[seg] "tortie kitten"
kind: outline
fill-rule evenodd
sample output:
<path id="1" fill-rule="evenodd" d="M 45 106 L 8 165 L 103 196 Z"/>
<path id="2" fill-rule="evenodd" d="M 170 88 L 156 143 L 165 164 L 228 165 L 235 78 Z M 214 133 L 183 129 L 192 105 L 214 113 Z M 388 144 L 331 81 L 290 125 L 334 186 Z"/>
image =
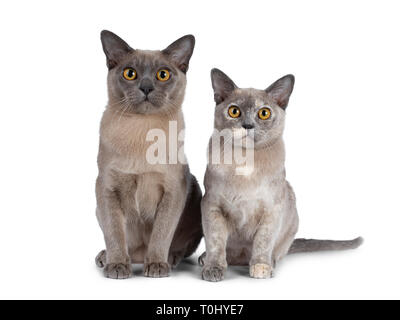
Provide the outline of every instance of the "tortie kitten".
<path id="1" fill-rule="evenodd" d="M 97 266 L 104 268 L 105 277 L 116 279 L 125 279 L 132 275 L 132 263 L 144 263 L 144 275 L 148 277 L 165 277 L 169 275 L 171 266 L 177 265 L 182 258 L 189 256 L 195 251 L 202 237 L 200 203 L 202 195 L 201 190 L 195 178 L 190 172 L 188 165 L 181 161 L 169 161 L 169 143 L 166 147 L 167 163 L 150 163 L 146 156 L 151 142 L 147 141 L 148 130 L 156 129 L 165 132 L 167 141 L 178 146 L 182 151 L 183 141 L 169 136 L 169 123 L 174 122 L 179 132 L 184 128 L 184 121 L 181 107 L 183 102 L 186 84 L 186 75 L 196 40 L 190 35 L 184 36 L 162 51 L 148 51 L 133 49 L 123 40 L 111 32 L 104 31 L 100 34 L 108 68 L 108 94 L 109 100 L 101 122 L 98 161 L 99 173 L 96 185 L 97 207 L 96 214 L 105 238 L 106 250 L 100 252 L 96 259 Z"/>
<path id="2" fill-rule="evenodd" d="M 254 155 L 254 165 L 252 169 L 234 162 L 230 164 L 209 162 L 205 177 L 205 188 L 206 192 L 201 204 L 204 234 L 206 242 L 206 252 L 200 259 L 200 263 L 204 265 L 202 276 L 207 281 L 222 281 L 228 265 L 249 265 L 250 276 L 254 278 L 266 278 L 271 277 L 276 263 L 289 253 L 325 250 L 339 250 L 359 247 L 362 241 L 361 237 L 350 241 L 332 241 L 295 239 L 299 222 L 294 191 L 286 180 L 285 171 L 285 150 L 282 136 L 284 129 L 286 109 L 294 86 L 294 78 L 291 74 L 283 77 L 264 90 L 238 88 L 230 78 L 219 70 L 215 69 L 211 73 L 216 105 L 215 114 L 215 129 L 219 131 L 230 129 L 234 145 L 251 137 L 253 142 L 252 151 Z M 247 144 L 240 144 L 244 150 Z"/>

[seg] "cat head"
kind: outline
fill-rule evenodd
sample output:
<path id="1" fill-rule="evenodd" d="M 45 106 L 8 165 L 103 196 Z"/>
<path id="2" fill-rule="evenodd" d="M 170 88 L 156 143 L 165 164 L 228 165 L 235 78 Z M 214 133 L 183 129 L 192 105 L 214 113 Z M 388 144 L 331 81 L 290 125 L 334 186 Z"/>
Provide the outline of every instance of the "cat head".
<path id="1" fill-rule="evenodd" d="M 119 111 L 126 113 L 146 114 L 163 113 L 170 113 L 180 108 L 183 101 L 186 84 L 186 74 L 195 44 L 195 38 L 191 35 L 187 35 L 174 42 L 165 49 L 160 51 L 152 51 L 136 50 L 132 48 L 123 40 L 112 32 L 106 30 L 101 32 L 101 40 L 106 59 L 108 70 L 108 82 L 109 108 L 115 108 Z"/>
<path id="2" fill-rule="evenodd" d="M 295 79 L 293 75 L 288 75 L 280 79 L 264 90 L 238 88 L 234 82 L 225 74 L 221 71 L 217 69 L 212 69 L 211 74 L 212 84 L 214 92 L 214 99 L 216 103 L 215 118 L 215 128 L 219 131 L 226 129 L 232 129 L 234 139 L 242 139 L 251 136 L 254 140 L 254 148 L 261 148 L 271 144 L 282 136 L 284 128 L 285 118 L 285 110 L 288 104 L 294 85 Z"/>

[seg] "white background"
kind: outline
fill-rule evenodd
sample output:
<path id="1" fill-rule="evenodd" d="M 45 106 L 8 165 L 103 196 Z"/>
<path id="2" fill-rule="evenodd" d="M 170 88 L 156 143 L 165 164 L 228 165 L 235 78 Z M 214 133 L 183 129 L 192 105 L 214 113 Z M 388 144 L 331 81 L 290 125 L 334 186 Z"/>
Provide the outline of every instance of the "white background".
<path id="1" fill-rule="evenodd" d="M 338 298 L 399 298 L 400 274 L 399 240 L 400 214 L 400 172 L 399 35 L 400 26 L 398 1 L 171 1 L 1 1 L 0 8 L 0 144 L 0 298 L 221 299 Z M 264 88 L 283 75 L 293 72 L 297 81 L 288 110 L 285 138 L 287 149 L 287 174 L 296 191 L 301 222 L 299 236 L 322 238 L 344 239 L 362 235 L 367 240 L 359 250 L 347 252 L 298 255 L 289 257 L 279 265 L 274 280 L 251 280 L 244 269 L 232 269 L 224 282 L 215 284 L 200 281 L 200 267 L 195 265 L 195 257 L 166 279 L 149 279 L 142 277 L 140 265 L 135 267 L 135 278 L 123 281 L 107 280 L 95 266 L 94 257 L 105 245 L 95 217 L 94 185 L 97 172 L 96 162 L 99 122 L 106 103 L 106 67 L 99 36 L 101 29 L 110 29 L 129 42 L 133 48 L 162 49 L 181 36 L 192 32 L 197 41 L 188 76 L 187 93 L 183 108 L 187 126 L 186 151 L 193 173 L 202 181 L 206 163 L 205 150 L 213 124 L 214 103 L 209 74 L 212 67 L 223 69 L 239 86 Z"/>

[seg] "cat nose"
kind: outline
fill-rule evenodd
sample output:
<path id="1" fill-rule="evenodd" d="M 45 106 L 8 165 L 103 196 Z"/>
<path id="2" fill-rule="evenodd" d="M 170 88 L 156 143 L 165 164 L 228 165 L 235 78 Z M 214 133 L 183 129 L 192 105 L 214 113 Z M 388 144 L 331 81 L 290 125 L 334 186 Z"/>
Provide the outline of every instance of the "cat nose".
<path id="1" fill-rule="evenodd" d="M 254 129 L 254 125 L 250 124 L 246 124 L 246 123 L 242 125 L 243 128 L 247 130 Z"/>
<path id="2" fill-rule="evenodd" d="M 154 90 L 154 87 L 150 79 L 143 79 L 140 84 L 140 85 L 139 89 L 147 96 L 150 92 Z"/>

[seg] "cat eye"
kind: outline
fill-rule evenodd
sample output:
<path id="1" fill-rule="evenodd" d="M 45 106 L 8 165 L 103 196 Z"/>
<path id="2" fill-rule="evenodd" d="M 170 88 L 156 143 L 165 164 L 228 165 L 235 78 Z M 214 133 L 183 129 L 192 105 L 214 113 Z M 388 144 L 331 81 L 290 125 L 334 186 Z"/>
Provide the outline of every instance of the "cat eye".
<path id="1" fill-rule="evenodd" d="M 271 110 L 268 108 L 263 108 L 259 110 L 258 115 L 261 120 L 266 120 L 270 118 L 271 116 Z"/>
<path id="2" fill-rule="evenodd" d="M 241 113 L 240 109 L 238 108 L 240 107 L 235 106 L 231 106 L 230 108 L 229 106 L 228 112 L 229 116 L 233 118 L 237 118 L 240 117 Z"/>
<path id="3" fill-rule="evenodd" d="M 157 72 L 157 78 L 158 80 L 163 82 L 169 80 L 170 76 L 170 72 L 169 71 L 165 69 L 162 69 Z"/>
<path id="4" fill-rule="evenodd" d="M 130 81 L 135 79 L 137 76 L 136 70 L 132 68 L 125 68 L 123 72 L 123 76 L 125 79 Z"/>

